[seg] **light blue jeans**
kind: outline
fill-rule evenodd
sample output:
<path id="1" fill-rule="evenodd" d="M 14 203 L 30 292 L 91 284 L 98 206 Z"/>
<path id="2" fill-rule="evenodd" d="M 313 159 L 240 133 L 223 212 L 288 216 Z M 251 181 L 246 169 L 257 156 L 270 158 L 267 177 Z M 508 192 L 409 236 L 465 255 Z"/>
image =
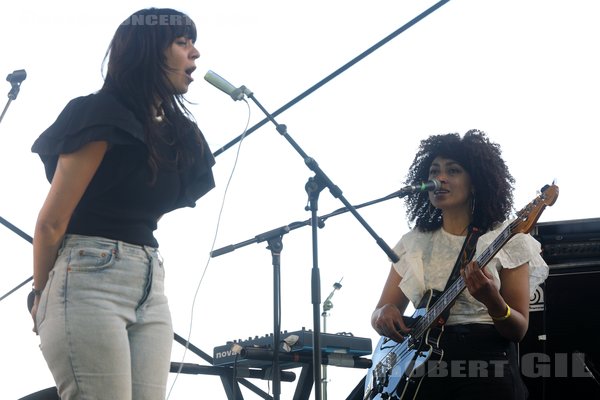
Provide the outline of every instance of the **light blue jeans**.
<path id="1" fill-rule="evenodd" d="M 164 268 L 157 249 L 103 238 L 67 234 L 42 294 L 36 316 L 42 351 L 54 378 L 62 400 L 84 399 L 129 400 L 161 400 L 165 398 L 172 344 L 174 338 L 169 307 L 164 291 Z"/>

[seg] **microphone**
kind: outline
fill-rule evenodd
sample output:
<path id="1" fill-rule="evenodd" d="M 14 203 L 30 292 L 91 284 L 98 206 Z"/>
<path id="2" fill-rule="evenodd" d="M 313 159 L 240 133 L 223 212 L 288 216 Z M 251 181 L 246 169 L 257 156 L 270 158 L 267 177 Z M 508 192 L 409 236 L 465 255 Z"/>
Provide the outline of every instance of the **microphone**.
<path id="1" fill-rule="evenodd" d="M 17 70 L 13 71 L 13 73 L 8 74 L 6 80 L 12 84 L 19 84 L 24 80 L 26 79 L 27 74 L 25 70 L 21 69 L 22 70 Z"/>
<path id="2" fill-rule="evenodd" d="M 426 182 L 416 185 L 411 185 L 403 187 L 398 193 L 400 195 L 404 195 L 409 194 L 426 191 L 431 191 L 439 189 L 441 185 L 440 181 L 436 179 L 433 179 Z"/>
<path id="3" fill-rule="evenodd" d="M 215 87 L 228 95 L 235 101 L 242 100 L 247 89 L 243 86 L 236 88 L 230 83 L 226 80 L 214 72 L 210 70 L 208 70 L 204 77 L 205 80 Z"/>

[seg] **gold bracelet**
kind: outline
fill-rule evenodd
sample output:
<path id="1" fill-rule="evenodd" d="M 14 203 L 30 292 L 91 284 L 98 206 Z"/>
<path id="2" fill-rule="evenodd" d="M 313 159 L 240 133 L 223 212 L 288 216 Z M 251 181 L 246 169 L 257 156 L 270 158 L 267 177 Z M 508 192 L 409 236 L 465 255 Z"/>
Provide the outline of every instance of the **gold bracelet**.
<path id="1" fill-rule="evenodd" d="M 506 314 L 500 317 L 495 317 L 491 315 L 489 316 L 495 321 L 503 321 L 509 318 L 511 314 L 511 309 L 509 305 L 507 303 L 506 308 Z"/>

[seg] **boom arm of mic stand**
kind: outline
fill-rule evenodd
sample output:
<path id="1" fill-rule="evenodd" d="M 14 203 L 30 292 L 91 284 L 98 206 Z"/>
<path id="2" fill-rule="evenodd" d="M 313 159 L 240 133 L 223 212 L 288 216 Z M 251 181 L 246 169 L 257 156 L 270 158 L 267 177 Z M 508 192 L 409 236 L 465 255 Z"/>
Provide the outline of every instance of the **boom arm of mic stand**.
<path id="1" fill-rule="evenodd" d="M 311 224 L 311 220 L 308 219 L 303 221 L 298 221 L 267 231 L 252 238 L 235 244 L 228 245 L 218 249 L 214 250 L 210 253 L 211 257 L 217 257 L 232 252 L 237 249 L 252 244 L 267 240 L 272 237 L 281 234 L 287 233 L 291 231 Z M 384 197 L 353 206 L 356 209 L 358 209 L 395 198 L 399 198 L 404 197 L 407 193 L 401 191 L 397 191 Z M 350 210 L 346 207 L 342 207 L 328 214 L 318 217 L 319 223 L 319 227 L 322 228 L 326 220 L 332 217 L 345 213 Z"/>
<path id="2" fill-rule="evenodd" d="M 4 225 L 15 233 L 19 236 L 26 240 L 30 243 L 33 243 L 33 238 L 29 235 L 5 219 L 0 216 L 0 223 Z M 7 297 L 22 287 L 29 282 L 33 280 L 33 275 L 24 281 L 19 284 L 1 297 L 0 296 L 0 301 L 4 300 Z"/>
<path id="3" fill-rule="evenodd" d="M 276 116 L 286 111 L 347 70 L 401 34 L 405 31 L 419 22 L 427 16 L 431 14 L 442 6 L 451 0 L 440 0 L 408 22 L 366 50 L 309 88 L 299 95 L 292 99 L 271 114 Z M 243 134 L 238 136 L 212 154 L 216 157 L 252 133 L 257 130 L 268 122 L 267 117 L 250 128 Z"/>
<path id="4" fill-rule="evenodd" d="M 353 208 L 358 209 L 385 201 L 395 198 L 401 198 L 408 194 L 408 193 L 401 191 L 397 191 L 381 198 L 370 201 L 357 205 L 353 206 Z M 328 214 L 319 217 L 320 228 L 328 218 L 341 214 L 351 211 L 346 207 L 342 207 Z"/>
<path id="5" fill-rule="evenodd" d="M 237 249 L 254 243 L 258 243 L 269 240 L 275 237 L 284 235 L 292 230 L 288 225 L 273 229 L 255 236 L 254 238 L 243 241 L 236 244 L 226 246 L 211 252 L 210 256 L 214 258 L 233 251 Z"/>

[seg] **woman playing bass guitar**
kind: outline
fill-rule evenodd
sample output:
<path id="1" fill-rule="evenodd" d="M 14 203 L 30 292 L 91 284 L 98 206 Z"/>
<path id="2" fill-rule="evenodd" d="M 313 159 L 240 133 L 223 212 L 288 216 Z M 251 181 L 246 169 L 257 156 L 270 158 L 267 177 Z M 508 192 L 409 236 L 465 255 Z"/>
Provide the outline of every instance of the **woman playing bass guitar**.
<path id="1" fill-rule="evenodd" d="M 472 129 L 463 136 L 456 134 L 436 135 L 423 140 L 407 175 L 407 184 L 414 184 L 436 178 L 441 186 L 434 191 L 416 193 L 405 198 L 408 218 L 414 225 L 412 230 L 404 235 L 395 247 L 399 260 L 392 267 L 371 320 L 373 328 L 381 335 L 400 344 L 412 331 L 402 318 L 409 301 L 416 305 L 429 290 L 443 291 L 471 226 L 476 227 L 480 234 L 476 244 L 474 260 L 488 247 L 505 227 L 513 204 L 512 195 L 514 180 L 501 156 L 500 146 L 490 141 L 484 132 Z M 532 292 L 548 276 L 548 268 L 540 254 L 540 244 L 529 235 L 520 233 L 511 238 L 482 269 L 474 261 L 459 270 L 466 287 L 454 301 L 438 342 L 443 361 L 435 371 L 421 375 L 415 397 L 421 399 L 526 399 L 527 391 L 520 376 L 515 345 L 523 338 L 528 328 L 529 297 Z M 397 392 L 393 398 L 404 398 Z"/>

